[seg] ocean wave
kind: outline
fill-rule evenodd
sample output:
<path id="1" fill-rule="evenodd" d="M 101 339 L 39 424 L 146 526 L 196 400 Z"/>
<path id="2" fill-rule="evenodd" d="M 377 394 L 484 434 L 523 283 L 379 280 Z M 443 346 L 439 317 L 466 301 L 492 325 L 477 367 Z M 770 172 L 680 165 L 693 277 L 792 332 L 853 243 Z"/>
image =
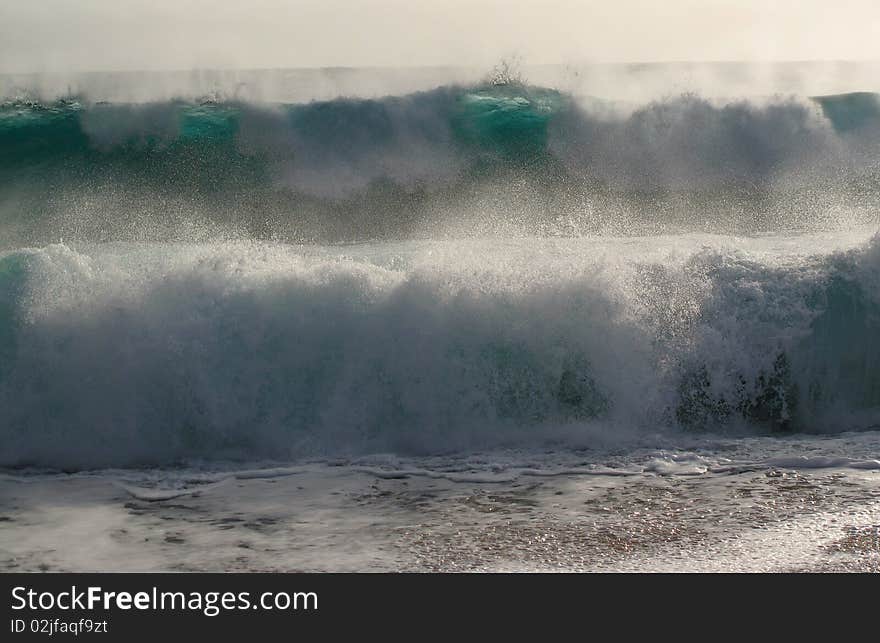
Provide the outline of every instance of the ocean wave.
<path id="1" fill-rule="evenodd" d="M 172 463 L 186 458 L 252 460 L 390 452 L 416 454 L 525 445 L 590 446 L 659 431 L 834 432 L 876 426 L 880 420 L 880 239 L 847 251 L 829 251 L 826 237 L 798 237 L 792 253 L 789 238 L 745 239 L 688 236 L 671 239 L 426 241 L 323 248 L 260 243 L 212 244 L 103 244 L 76 248 L 59 244 L 0 255 L 0 464 L 81 468 Z"/>
<path id="2" fill-rule="evenodd" d="M 524 234 L 642 233 L 681 230 L 736 232 L 841 226 L 876 220 L 879 174 L 875 150 L 880 138 L 880 102 L 875 94 L 851 94 L 810 98 L 712 101 L 688 94 L 623 109 L 597 100 L 586 102 L 555 90 L 512 83 L 507 85 L 448 86 L 413 94 L 372 99 L 343 98 L 290 105 L 216 101 L 110 104 L 71 100 L 49 103 L 13 101 L 0 105 L 0 224 L 8 247 L 59 240 L 204 240 L 210 238 L 251 238 L 333 242 L 519 231 Z"/>

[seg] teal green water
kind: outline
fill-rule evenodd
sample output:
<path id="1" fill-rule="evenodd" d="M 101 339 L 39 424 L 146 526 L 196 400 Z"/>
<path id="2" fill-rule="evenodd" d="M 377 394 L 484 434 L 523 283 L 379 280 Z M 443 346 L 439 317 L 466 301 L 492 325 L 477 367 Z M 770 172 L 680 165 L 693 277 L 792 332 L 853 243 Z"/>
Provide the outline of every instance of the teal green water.
<path id="1" fill-rule="evenodd" d="M 664 227 L 753 233 L 804 216 L 804 207 L 873 204 L 880 196 L 872 145 L 880 139 L 877 95 L 853 94 L 815 98 L 818 110 L 787 99 L 767 106 L 739 102 L 721 107 L 690 95 L 651 103 L 627 113 L 583 108 L 573 97 L 552 89 L 514 84 L 440 88 L 415 94 L 374 99 L 348 99 L 285 105 L 173 101 L 143 104 L 89 104 L 70 100 L 50 104 L 11 102 L 0 105 L 0 228 L 3 247 L 76 238 L 89 240 L 200 239 L 209 234 L 329 242 L 346 242 L 431 235 L 471 218 L 475 234 L 513 220 L 535 234 L 576 218 L 587 231 L 609 225 L 616 234 L 632 228 L 648 231 Z"/>
<path id="2" fill-rule="evenodd" d="M 548 124 L 571 107 L 571 98 L 555 90 L 514 85 L 431 92 L 408 99 L 411 104 L 434 103 L 432 111 L 447 122 L 458 144 L 497 152 L 510 158 L 546 153 Z M 97 118 L 134 122 L 153 111 L 144 107 L 106 104 L 87 105 L 71 100 L 50 104 L 11 102 L 0 105 L 0 156 L 4 169 L 80 156 L 96 162 L 114 160 L 112 149 L 102 148 L 83 124 L 84 118 L 94 113 Z M 208 146 L 232 142 L 238 133 L 242 112 L 254 107 L 242 104 L 189 104 L 179 100 L 157 106 L 172 127 L 166 132 L 150 131 L 150 122 L 116 138 L 110 147 L 127 149 L 126 159 L 133 164 L 139 155 L 145 163 L 158 147 L 197 141 Z M 290 127 L 301 132 L 307 138 L 317 138 L 329 145 L 344 139 L 350 143 L 382 145 L 396 136 L 394 117 L 395 100 L 341 100 L 280 107 Z M 880 100 L 876 93 L 859 92 L 814 98 L 837 132 L 846 132 L 880 124 Z M 395 99 L 405 108 L 404 99 Z"/>

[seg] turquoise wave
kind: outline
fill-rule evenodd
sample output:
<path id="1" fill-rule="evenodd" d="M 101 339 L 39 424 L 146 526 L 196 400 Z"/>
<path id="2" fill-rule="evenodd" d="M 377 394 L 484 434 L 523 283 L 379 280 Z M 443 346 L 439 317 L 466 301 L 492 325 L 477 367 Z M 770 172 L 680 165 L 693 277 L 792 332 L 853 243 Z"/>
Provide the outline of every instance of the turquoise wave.
<path id="1" fill-rule="evenodd" d="M 230 158 L 227 163 L 234 166 L 252 157 L 277 151 L 270 149 L 243 150 L 237 139 L 246 113 L 262 111 L 258 105 L 212 103 L 192 104 L 181 101 L 147 105 L 85 105 L 73 99 L 46 105 L 30 102 L 9 102 L 0 106 L 0 162 L 4 171 L 25 170 L 76 159 L 98 166 L 122 164 L 130 171 L 145 171 L 156 166 L 157 160 L 182 168 L 193 148 L 208 153 L 198 169 L 210 170 L 217 157 L 209 153 L 222 149 Z M 518 86 L 465 89 L 449 88 L 406 97 L 377 100 L 342 100 L 264 108 L 265 113 L 278 118 L 271 125 L 295 132 L 303 147 L 319 153 L 315 146 L 328 150 L 347 145 L 352 153 L 370 147 L 380 151 L 408 131 L 438 145 L 449 143 L 448 132 L 461 152 L 481 150 L 516 160 L 547 152 L 547 123 L 568 106 L 568 99 L 554 90 Z M 284 151 L 293 156 L 299 151 L 294 148 Z"/>
<path id="2" fill-rule="evenodd" d="M 534 233 L 574 234 L 594 231 L 614 219 L 613 232 L 710 225 L 712 231 L 755 232 L 782 221 L 793 227 L 822 216 L 803 217 L 803 206 L 831 209 L 842 204 L 874 207 L 880 195 L 877 147 L 880 142 L 880 104 L 875 94 L 852 94 L 754 104 L 742 100 L 719 106 L 691 95 L 660 101 L 619 113 L 608 107 L 585 107 L 568 95 L 551 89 L 512 84 L 453 87 L 379 99 L 345 99 L 289 105 L 178 101 L 144 104 L 90 104 L 71 99 L 50 104 L 16 101 L 0 104 L 0 228 L 6 246 L 67 240 L 198 239 L 213 235 L 332 242 L 422 236 L 453 228 L 482 234 L 512 221 Z"/>
<path id="3" fill-rule="evenodd" d="M 573 109 L 572 98 L 555 90 L 518 85 L 502 85 L 471 88 L 446 88 L 409 96 L 372 100 L 346 99 L 262 108 L 281 115 L 281 121 L 304 138 L 306 143 L 316 141 L 328 149 L 343 144 L 355 147 L 374 146 L 378 151 L 398 137 L 400 126 L 414 124 L 425 138 L 439 144 L 447 143 L 443 131 L 447 126 L 458 146 L 492 152 L 504 157 L 523 159 L 548 153 L 548 126 L 555 119 Z M 257 105 L 208 102 L 196 105 L 182 101 L 142 105 L 87 104 L 71 99 L 47 104 L 31 101 L 8 101 L 0 105 L 0 157 L 4 171 L 78 157 L 98 164 L 124 160 L 133 166 L 152 165 L 149 155 L 160 150 L 168 157 L 183 153 L 186 146 L 226 146 L 228 152 L 244 156 L 235 144 L 243 113 L 262 109 Z M 857 92 L 812 98 L 838 134 L 880 126 L 880 94 Z"/>
<path id="4" fill-rule="evenodd" d="M 814 99 L 821 107 L 824 114 L 831 122 L 836 131 L 842 133 L 877 127 L 880 122 L 880 95 L 869 92 L 855 92 L 843 94 L 815 97 Z"/>

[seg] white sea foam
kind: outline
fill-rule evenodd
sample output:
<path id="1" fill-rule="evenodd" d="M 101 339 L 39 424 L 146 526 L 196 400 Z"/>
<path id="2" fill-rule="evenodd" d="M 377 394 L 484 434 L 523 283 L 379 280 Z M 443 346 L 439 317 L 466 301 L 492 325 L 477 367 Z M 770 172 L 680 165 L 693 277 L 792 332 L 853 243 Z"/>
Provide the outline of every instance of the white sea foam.
<path id="1" fill-rule="evenodd" d="M 181 458 L 234 459 L 352 456 L 375 452 L 430 453 L 512 445 L 566 444 L 572 447 L 620 443 L 649 433 L 753 425 L 755 429 L 852 430 L 877 424 L 877 375 L 870 362 L 878 353 L 875 241 L 862 246 L 871 231 L 853 234 L 752 238 L 697 236 L 615 239 L 418 242 L 325 248 L 265 244 L 56 246 L 4 254 L 0 296 L 5 305 L 0 390 L 4 408 L 2 464 L 91 467 L 173 462 Z M 657 467 L 702 467 L 699 463 L 657 463 Z"/>

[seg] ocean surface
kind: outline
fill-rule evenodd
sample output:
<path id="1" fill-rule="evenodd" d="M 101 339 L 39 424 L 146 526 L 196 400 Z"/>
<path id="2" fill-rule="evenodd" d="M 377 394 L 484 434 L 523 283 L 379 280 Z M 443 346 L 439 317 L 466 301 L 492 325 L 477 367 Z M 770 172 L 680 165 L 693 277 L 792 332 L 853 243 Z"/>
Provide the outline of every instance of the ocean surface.
<path id="1" fill-rule="evenodd" d="M 876 65 L 645 65 L 473 70 L 322 70 L 1 77 L 0 98 L 0 569 L 59 569 L 544 571 L 548 570 L 861 571 L 880 569 L 880 90 Z"/>

